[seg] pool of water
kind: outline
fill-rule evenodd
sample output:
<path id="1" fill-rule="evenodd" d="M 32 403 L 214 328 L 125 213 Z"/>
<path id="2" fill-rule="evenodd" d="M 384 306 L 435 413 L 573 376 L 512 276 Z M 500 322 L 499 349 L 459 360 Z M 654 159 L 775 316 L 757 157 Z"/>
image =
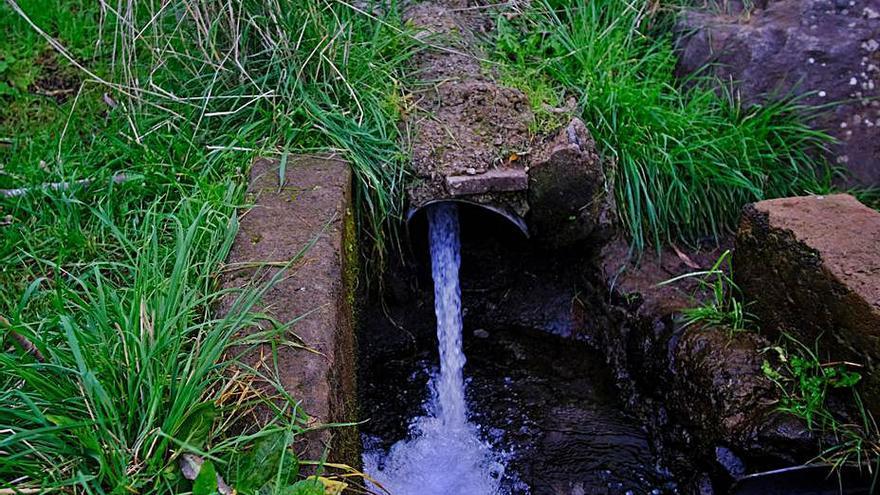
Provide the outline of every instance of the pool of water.
<path id="1" fill-rule="evenodd" d="M 487 444 L 504 465 L 500 493 L 563 494 L 675 494 L 675 485 L 652 448 L 646 432 L 626 410 L 616 391 L 603 359 L 585 344 L 530 329 L 465 329 L 464 350 L 468 360 L 464 370 L 470 422 L 478 428 L 480 440 Z M 423 415 L 431 377 L 438 364 L 430 349 L 397 358 L 362 364 L 361 403 L 363 417 L 372 418 L 361 429 L 368 452 L 386 452 L 397 442 L 409 435 L 408 426 Z"/>
<path id="2" fill-rule="evenodd" d="M 646 432 L 621 401 L 603 357 L 575 336 L 571 301 L 583 252 L 575 251 L 567 256 L 545 252 L 513 233 L 478 216 L 462 215 L 459 247 L 458 214 L 452 209 L 437 217 L 438 210 L 428 210 L 425 233 L 413 238 L 431 240 L 413 250 L 424 258 L 387 278 L 383 301 L 365 304 L 360 315 L 359 396 L 366 471 L 392 493 L 401 495 L 588 494 L 627 495 L 676 493 L 676 487 L 652 448 Z"/>

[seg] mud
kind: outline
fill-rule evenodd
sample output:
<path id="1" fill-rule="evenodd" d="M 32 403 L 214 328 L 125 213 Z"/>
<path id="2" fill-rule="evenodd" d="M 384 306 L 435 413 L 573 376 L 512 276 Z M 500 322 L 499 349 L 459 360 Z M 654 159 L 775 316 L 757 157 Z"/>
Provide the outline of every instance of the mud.
<path id="1" fill-rule="evenodd" d="M 428 42 L 429 47 L 416 56 L 411 69 L 411 77 L 417 81 L 410 88 L 416 110 L 404 125 L 412 129 L 412 166 L 416 179 L 409 191 L 410 205 L 417 207 L 430 200 L 452 196 L 445 179 L 450 176 L 474 176 L 498 169 L 524 171 L 526 164 L 520 157 L 528 154 L 530 143 L 529 125 L 535 120 L 523 92 L 497 84 L 489 71 L 483 69 L 481 61 L 482 56 L 476 39 L 478 29 L 485 29 L 490 17 L 483 9 L 466 9 L 454 2 L 423 2 L 409 8 L 405 18 L 419 30 L 418 36 Z M 515 191 L 488 191 L 470 196 L 471 201 L 504 204 L 522 216 L 527 210 L 524 193 Z"/>

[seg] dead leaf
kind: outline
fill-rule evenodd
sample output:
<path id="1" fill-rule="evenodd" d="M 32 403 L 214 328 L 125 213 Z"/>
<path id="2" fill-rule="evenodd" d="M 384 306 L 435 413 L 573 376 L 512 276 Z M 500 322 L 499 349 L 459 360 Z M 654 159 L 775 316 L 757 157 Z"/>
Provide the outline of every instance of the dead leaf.
<path id="1" fill-rule="evenodd" d="M 680 260 L 687 266 L 693 269 L 698 270 L 702 268 L 685 254 L 677 248 L 676 244 L 670 243 L 671 246 Z"/>
<path id="2" fill-rule="evenodd" d="M 184 454 L 180 457 L 179 462 L 181 472 L 186 479 L 190 480 L 194 480 L 197 478 L 203 464 L 204 460 L 199 456 L 191 454 Z M 225 482 L 219 473 L 216 474 L 217 482 L 217 490 L 222 495 L 233 495 L 233 490 Z"/>

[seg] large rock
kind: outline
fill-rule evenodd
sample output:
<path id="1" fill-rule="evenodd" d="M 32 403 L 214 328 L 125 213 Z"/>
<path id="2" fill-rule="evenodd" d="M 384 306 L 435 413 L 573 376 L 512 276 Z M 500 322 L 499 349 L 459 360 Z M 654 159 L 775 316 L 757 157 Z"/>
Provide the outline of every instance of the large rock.
<path id="1" fill-rule="evenodd" d="M 720 245 L 682 251 L 670 245 L 660 253 L 646 252 L 638 260 L 629 259 L 627 242 L 617 240 L 604 246 L 598 261 L 602 286 L 583 289 L 578 298 L 584 302 L 589 328 L 618 379 L 618 384 L 631 409 L 642 416 L 672 469 L 682 482 L 683 493 L 702 493 L 699 488 L 714 483 L 723 487 L 738 475 L 804 462 L 815 456 L 818 451 L 815 439 L 804 424 L 793 417 L 776 412 L 781 390 L 765 377 L 761 364 L 767 356 L 761 351 L 770 344 L 766 338 L 751 332 L 732 333 L 724 327 L 691 325 L 684 328 L 674 316 L 712 295 L 700 289 L 698 278 L 678 276 L 711 268 L 730 243 L 723 238 Z"/>
<path id="2" fill-rule="evenodd" d="M 240 215 L 240 227 L 231 252 L 223 282 L 224 288 L 240 288 L 265 283 L 288 263 L 296 260 L 284 275 L 260 300 L 259 309 L 281 323 L 291 325 L 284 339 L 306 345 L 310 350 L 281 345 L 276 348 L 280 384 L 308 416 L 312 425 L 356 421 L 355 358 L 352 315 L 353 275 L 357 260 L 351 210 L 351 173 L 347 162 L 327 157 L 296 156 L 288 160 L 283 184 L 279 184 L 279 161 L 260 159 L 253 164 L 248 192 L 254 206 Z M 297 437 L 297 449 L 304 459 L 319 459 L 329 446 L 329 460 L 359 466 L 359 443 L 356 427 L 318 430 Z M 244 357 L 244 361 L 257 368 L 268 366 L 267 374 L 271 375 L 273 348 L 267 344 L 253 348 Z M 265 420 L 271 411 L 257 410 L 257 420 Z"/>
<path id="3" fill-rule="evenodd" d="M 841 141 L 832 147 L 831 160 L 848 168 L 856 181 L 865 184 L 880 184 L 880 100 L 876 99 L 880 93 L 880 0 L 759 0 L 753 3 L 759 8 L 751 12 L 691 12 L 683 16 L 680 27 L 680 71 L 691 74 L 708 64 L 720 79 L 736 81 L 737 88 L 747 103 L 757 103 L 767 96 L 811 93 L 803 103 L 834 106 L 813 121 L 814 127 L 825 130 Z"/>
<path id="4" fill-rule="evenodd" d="M 535 151 L 528 174 L 529 227 L 531 232 L 542 241 L 558 246 L 583 240 L 603 230 L 609 233 L 614 209 L 614 199 L 613 188 L 606 176 L 602 161 L 597 152 L 595 142 L 583 122 L 575 117 L 569 124 L 552 135 Z"/>
<path id="5" fill-rule="evenodd" d="M 695 436 L 695 444 L 703 444 L 702 449 L 706 451 L 721 445 L 747 460 L 773 457 L 783 460 L 790 455 L 793 462 L 799 453 L 812 447 L 814 440 L 800 421 L 777 411 L 781 390 L 765 376 L 761 366 L 766 357 L 761 351 L 771 344 L 763 337 L 751 332 L 730 333 L 727 328 L 693 326 L 683 330 L 673 345 L 672 371 L 673 383 L 669 388 L 666 403 Z M 731 476 L 742 475 L 728 465 L 719 459 Z M 754 468 L 746 463 L 745 468 Z"/>
<path id="6" fill-rule="evenodd" d="M 863 364 L 863 386 L 866 400 L 876 415 L 880 410 L 880 374 L 876 373 L 880 360 L 880 213 L 865 206 L 849 195 L 837 195 L 788 198 L 764 201 L 746 206 L 736 241 L 735 262 L 735 279 L 751 303 L 750 309 L 760 320 L 762 328 L 772 336 L 784 331 L 810 347 L 818 341 L 822 359 L 845 359 Z"/>

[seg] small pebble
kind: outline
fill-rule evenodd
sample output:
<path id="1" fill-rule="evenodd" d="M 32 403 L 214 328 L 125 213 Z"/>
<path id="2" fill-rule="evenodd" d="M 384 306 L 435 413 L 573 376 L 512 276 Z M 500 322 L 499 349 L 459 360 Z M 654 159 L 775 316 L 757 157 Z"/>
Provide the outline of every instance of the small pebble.
<path id="1" fill-rule="evenodd" d="M 475 330 L 474 330 L 473 334 L 475 337 L 484 339 L 489 337 L 489 333 L 486 330 L 482 329 L 477 329 Z"/>

